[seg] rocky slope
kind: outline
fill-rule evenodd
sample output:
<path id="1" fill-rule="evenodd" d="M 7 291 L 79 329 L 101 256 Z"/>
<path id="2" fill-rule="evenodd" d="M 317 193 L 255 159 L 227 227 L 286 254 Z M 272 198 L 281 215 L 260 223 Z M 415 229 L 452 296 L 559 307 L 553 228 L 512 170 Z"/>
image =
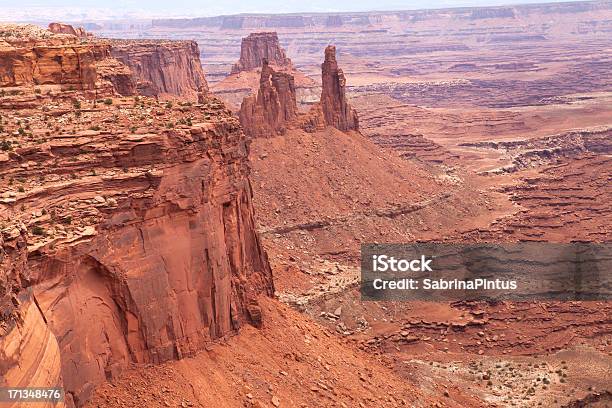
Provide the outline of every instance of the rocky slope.
<path id="1" fill-rule="evenodd" d="M 110 383 L 99 388 L 88 407 L 116 408 L 145 406 L 155 408 L 173 407 L 222 408 L 249 407 L 368 407 L 390 408 L 422 406 L 467 407 L 481 407 L 486 406 L 469 390 L 450 389 L 453 399 L 444 396 L 447 389 L 443 386 L 429 383 L 423 388 L 420 377 L 406 382 L 374 355 L 356 349 L 350 344 L 337 338 L 332 331 L 322 328 L 306 316 L 278 302 L 263 298 L 262 303 L 265 324 L 261 330 L 247 326 L 242 334 L 231 338 L 225 343 L 211 345 L 206 351 L 192 358 L 142 370 L 131 370 Z"/>
<path id="2" fill-rule="evenodd" d="M 191 356 L 210 342 L 237 331 L 243 324 L 262 325 L 258 296 L 273 294 L 271 271 L 256 234 L 247 160 L 248 148 L 239 124 L 218 100 L 201 96 L 198 106 L 186 101 L 176 106 L 144 97 L 122 98 L 110 96 L 102 101 L 88 98 L 91 93 L 58 89 L 44 93 L 23 87 L 17 92 L 0 92 L 0 266 L 0 307 L 2 311 L 0 343 L 0 368 L 3 380 L 25 386 L 57 384 L 65 386 L 68 406 L 81 405 L 89 398 L 96 384 L 116 376 L 132 363 L 154 363 Z M 94 53 L 98 44 L 82 44 L 83 52 Z M 62 86 L 61 78 L 49 85 Z M 62 42 L 59 50 L 67 52 Z"/>

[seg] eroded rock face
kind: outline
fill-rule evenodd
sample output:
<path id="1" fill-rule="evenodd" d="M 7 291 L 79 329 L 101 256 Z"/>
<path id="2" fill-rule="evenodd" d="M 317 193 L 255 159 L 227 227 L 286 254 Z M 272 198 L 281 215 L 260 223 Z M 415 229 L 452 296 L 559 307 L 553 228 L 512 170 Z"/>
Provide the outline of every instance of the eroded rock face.
<path id="1" fill-rule="evenodd" d="M 0 24 L 0 87 L 14 88 L 27 87 L 46 87 L 44 91 L 53 90 L 88 91 L 90 99 L 117 94 L 125 96 L 134 95 L 180 97 L 195 101 L 209 91 L 201 65 L 197 43 L 190 41 L 129 41 L 96 39 L 68 25 L 53 22 L 48 30 L 31 25 Z"/>
<path id="2" fill-rule="evenodd" d="M 299 113 L 297 108 L 295 86 L 293 76 L 287 73 L 274 71 L 264 58 L 259 89 L 256 95 L 249 96 L 244 98 L 238 115 L 242 126 L 250 137 L 269 137 L 284 134 L 286 129 L 291 127 L 300 128 L 308 132 L 314 132 L 324 129 L 327 125 L 343 131 L 359 130 L 357 113 L 348 103 L 345 92 L 345 78 L 343 72 L 338 67 L 335 57 L 335 46 L 328 46 L 325 51 L 325 61 L 322 65 L 322 74 L 323 82 L 321 98 L 319 103 L 314 104 L 307 113 Z"/>
<path id="3" fill-rule="evenodd" d="M 348 104 L 345 91 L 346 80 L 343 72 L 338 66 L 336 58 L 336 47 L 331 45 L 325 48 L 325 60 L 322 65 L 322 93 L 320 102 L 325 124 L 336 128 L 343 131 L 354 130 L 358 130 L 358 119 L 356 111 Z"/>
<path id="4" fill-rule="evenodd" d="M 248 36 L 242 39 L 240 60 L 232 67 L 231 74 L 243 71 L 248 71 L 262 66 L 265 59 L 270 65 L 280 68 L 290 69 L 292 65 L 290 60 L 286 55 L 279 42 L 278 36 L 276 32 L 261 32 L 257 33 L 252 33 Z"/>
<path id="5" fill-rule="evenodd" d="M 0 328 L 0 387 L 14 387 L 18 386 L 39 387 L 53 387 L 62 385 L 60 351 L 55 337 L 46 323 L 42 314 L 29 290 L 25 290 L 19 295 L 20 316 L 19 321 L 10 323 L 5 327 Z M 53 407 L 51 403 L 41 403 L 41 407 Z"/>
<path id="6" fill-rule="evenodd" d="M 88 37 L 87 32 L 81 27 L 74 28 L 72 25 L 60 23 L 54 22 L 56 23 L 50 23 L 48 27 L 49 31 L 50 31 L 56 34 L 66 34 L 73 35 L 77 37 L 84 38 Z"/>
<path id="7" fill-rule="evenodd" d="M 244 324 L 263 325 L 257 296 L 273 294 L 272 272 L 255 230 L 248 162 L 248 144 L 239 123 L 219 100 L 200 94 L 198 106 L 163 104 L 153 98 L 120 98 L 118 94 L 137 90 L 128 65 L 105 54 L 114 44 L 94 41 L 78 45 L 92 53 L 93 91 L 64 88 L 62 65 L 49 67 L 49 91 L 27 86 L 0 91 L 1 124 L 0 129 L 0 333 L 0 371 L 3 378 L 18 379 L 21 386 L 35 386 L 45 375 L 64 384 L 68 406 L 80 406 L 88 399 L 95 385 L 118 374 L 131 363 L 154 363 L 190 356 L 208 343 L 238 330 Z M 179 92 L 204 78 L 189 78 L 195 52 L 185 55 L 183 46 L 162 45 L 142 47 L 131 61 L 145 64 L 158 57 L 188 72 L 168 71 L 165 90 Z M 38 38 L 27 30 L 10 41 L 33 61 L 47 48 L 69 53 L 77 37 L 41 30 Z M 95 102 L 103 90 L 108 90 L 104 103 Z"/>
<path id="8" fill-rule="evenodd" d="M 239 117 L 246 134 L 252 137 L 270 137 L 284 133 L 287 125 L 296 118 L 298 114 L 294 81 L 293 76 L 287 73 L 275 72 L 268 64 L 267 60 L 264 60 L 260 80 L 260 87 L 257 95 L 245 98 L 241 106 Z"/>
<path id="9" fill-rule="evenodd" d="M 64 385 L 78 406 L 87 400 L 94 385 L 117 374 L 131 362 L 154 363 L 189 356 L 210 342 L 238 329 L 245 322 L 261 325 L 261 315 L 256 300 L 259 294 L 273 294 L 271 271 L 255 230 L 248 173 L 246 140 L 238 123 L 217 100 L 206 100 L 203 106 L 170 108 L 134 105 L 130 98 L 118 109 L 111 105 L 80 113 L 76 133 L 53 132 L 43 144 L 25 142 L 0 162 L 0 172 L 5 176 L 1 190 L 7 192 L 0 207 L 4 253 L 23 260 L 8 278 L 6 298 L 10 299 L 29 286 L 59 344 Z M 70 103 L 48 103 L 27 112 L 34 132 L 45 123 L 36 122 L 45 115 L 71 115 Z M 144 115 L 156 121 L 134 134 L 133 118 Z M 15 176 L 24 181 L 19 191 L 6 183 Z M 93 122 L 101 125 L 99 130 L 87 130 Z M 168 122 L 185 123 L 168 129 Z"/>
<path id="10" fill-rule="evenodd" d="M 94 43 L 82 43 L 75 35 L 55 34 L 32 25 L 21 26 L 4 24 L 0 27 L 0 32 L 6 33 L 0 41 L 0 87 L 15 87 L 41 85 L 55 85 L 78 90 L 93 90 L 96 86 L 96 62 L 102 60 L 110 54 L 110 46 L 104 42 Z"/>
<path id="11" fill-rule="evenodd" d="M 111 55 L 129 67 L 137 84 L 139 94 L 148 96 L 167 95 L 178 96 L 197 100 L 198 93 L 206 93 L 209 89 L 201 66 L 199 49 L 196 41 L 151 41 L 129 40 L 112 40 Z"/>

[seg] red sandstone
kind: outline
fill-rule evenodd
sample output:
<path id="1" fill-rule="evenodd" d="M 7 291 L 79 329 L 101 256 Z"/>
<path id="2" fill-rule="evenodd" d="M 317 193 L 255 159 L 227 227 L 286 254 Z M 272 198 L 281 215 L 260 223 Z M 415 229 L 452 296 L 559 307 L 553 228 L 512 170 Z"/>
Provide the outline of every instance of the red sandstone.
<path id="1" fill-rule="evenodd" d="M 262 66 L 265 59 L 269 64 L 279 68 L 290 70 L 292 66 L 291 61 L 286 55 L 279 42 L 278 36 L 276 32 L 261 32 L 257 33 L 253 33 L 242 39 L 240 59 L 232 68 L 231 74 L 243 71 L 248 71 Z"/>

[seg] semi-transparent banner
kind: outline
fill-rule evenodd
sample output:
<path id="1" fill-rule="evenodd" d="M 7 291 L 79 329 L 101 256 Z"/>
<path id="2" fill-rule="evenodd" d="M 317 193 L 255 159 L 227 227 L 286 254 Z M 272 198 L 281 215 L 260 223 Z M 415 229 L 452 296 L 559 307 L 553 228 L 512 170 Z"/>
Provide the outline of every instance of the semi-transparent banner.
<path id="1" fill-rule="evenodd" d="M 612 243 L 573 243 L 567 244 L 534 242 L 505 244 L 459 244 L 437 243 L 395 244 L 364 244 L 361 249 L 361 295 L 363 300 L 414 300 L 437 301 L 475 300 L 481 299 L 526 301 L 531 300 L 612 300 Z"/>

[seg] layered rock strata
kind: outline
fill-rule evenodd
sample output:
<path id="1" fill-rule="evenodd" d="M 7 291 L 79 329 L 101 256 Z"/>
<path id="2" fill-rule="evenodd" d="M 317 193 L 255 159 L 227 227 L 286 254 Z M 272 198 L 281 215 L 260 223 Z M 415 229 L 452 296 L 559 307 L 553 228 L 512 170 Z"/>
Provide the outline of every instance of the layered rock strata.
<path id="1" fill-rule="evenodd" d="M 7 24 L 0 25 L 0 88 L 12 88 L 6 92 L 20 92 L 16 88 L 36 88 L 36 92 L 63 91 L 88 91 L 88 97 L 97 98 L 114 94 L 189 98 L 193 103 L 208 92 L 208 86 L 200 63 L 198 45 L 192 41 L 168 41 L 110 40 L 93 38 L 65 24 L 52 23 L 49 31 L 36 26 Z"/>
<path id="2" fill-rule="evenodd" d="M 335 58 L 335 47 L 329 45 L 325 51 L 325 61 L 322 65 L 322 73 L 323 85 L 320 101 L 310 108 L 309 112 L 300 114 L 297 108 L 295 87 L 293 76 L 287 73 L 275 72 L 264 59 L 260 80 L 258 94 L 244 98 L 238 115 L 242 126 L 250 137 L 270 137 L 284 134 L 287 128 L 300 128 L 308 132 L 313 132 L 321 130 L 328 126 L 334 127 L 342 131 L 359 130 L 357 113 L 348 103 L 345 90 L 345 77 Z"/>
<path id="3" fill-rule="evenodd" d="M 239 114 L 240 121 L 247 134 L 252 137 L 268 137 L 284 133 L 288 123 L 294 120 L 298 114 L 294 81 L 293 76 L 289 74 L 275 71 L 269 66 L 267 60 L 264 60 L 260 80 L 260 87 L 257 95 L 247 97 L 243 100 Z"/>
<path id="4" fill-rule="evenodd" d="M 110 46 L 104 42 L 94 43 L 83 43 L 78 37 L 68 34 L 55 34 L 33 25 L 18 26 L 18 25 L 5 24 L 0 26 L 0 87 L 17 87 L 41 85 L 51 85 L 80 90 L 93 90 L 97 84 L 96 63 L 109 56 Z"/>
<path id="5" fill-rule="evenodd" d="M 255 230 L 248 162 L 248 144 L 238 122 L 219 100 L 199 94 L 200 103 L 163 103 L 148 97 L 117 98 L 120 89 L 130 93 L 136 89 L 129 66 L 107 55 L 114 44 L 94 41 L 77 45 L 93 55 L 91 83 L 76 75 L 73 89 L 64 88 L 61 66 L 49 67 L 48 89 L 20 87 L 3 88 L 0 97 L 0 377 L 13 385 L 30 386 L 57 384 L 66 388 L 66 406 L 82 406 L 98 383 L 114 377 L 130 364 L 156 363 L 192 355 L 212 341 L 236 332 L 246 322 L 260 327 L 263 317 L 256 298 L 273 293 L 271 270 Z M 40 52 L 47 46 L 68 53 L 76 43 L 76 36 L 40 30 L 38 39 L 17 34 L 24 49 L 30 40 L 30 50 L 23 59 L 0 59 L 13 70 L 24 60 L 40 63 Z M 188 65 L 180 65 L 176 77 L 190 77 Z M 162 82 L 157 89 L 180 91 Z M 83 92 L 77 81 L 93 86 Z M 95 97 L 107 88 L 103 103 Z"/>
<path id="6" fill-rule="evenodd" d="M 84 28 L 80 27 L 74 28 L 72 25 L 60 23 L 50 23 L 48 27 L 49 31 L 58 34 L 69 34 L 77 37 L 86 38 L 88 37 L 88 33 L 86 32 Z"/>
<path id="7" fill-rule="evenodd" d="M 128 67 L 132 72 L 139 94 L 147 96 L 167 95 L 178 96 L 197 100 L 198 96 L 208 92 L 208 87 L 200 61 L 200 52 L 196 41 L 156 41 L 134 40 L 112 40 L 111 55 Z"/>
<path id="8" fill-rule="evenodd" d="M 261 67 L 264 60 L 269 64 L 281 68 L 291 69 L 292 65 L 291 61 L 286 55 L 279 42 L 278 36 L 276 32 L 260 32 L 252 33 L 242 39 L 241 46 L 241 52 L 239 61 L 232 67 L 231 74 L 243 71 L 247 71 Z"/>
<path id="9" fill-rule="evenodd" d="M 468 21 L 487 19 L 498 19 L 505 22 L 540 14 L 557 16 L 581 13 L 604 13 L 612 8 L 607 1 L 582 1 L 580 2 L 542 3 L 507 6 L 442 8 L 438 9 L 360 12 L 324 12 L 292 14 L 267 14 L 233 15 L 208 17 L 156 19 L 152 20 L 152 26 L 156 28 L 192 29 L 196 28 L 223 29 L 259 29 L 270 27 L 294 29 L 307 27 L 318 31 L 327 27 L 337 27 L 346 25 L 361 29 L 373 24 L 380 23 L 391 24 L 398 21 L 404 21 L 412 23 L 437 19 Z"/>

